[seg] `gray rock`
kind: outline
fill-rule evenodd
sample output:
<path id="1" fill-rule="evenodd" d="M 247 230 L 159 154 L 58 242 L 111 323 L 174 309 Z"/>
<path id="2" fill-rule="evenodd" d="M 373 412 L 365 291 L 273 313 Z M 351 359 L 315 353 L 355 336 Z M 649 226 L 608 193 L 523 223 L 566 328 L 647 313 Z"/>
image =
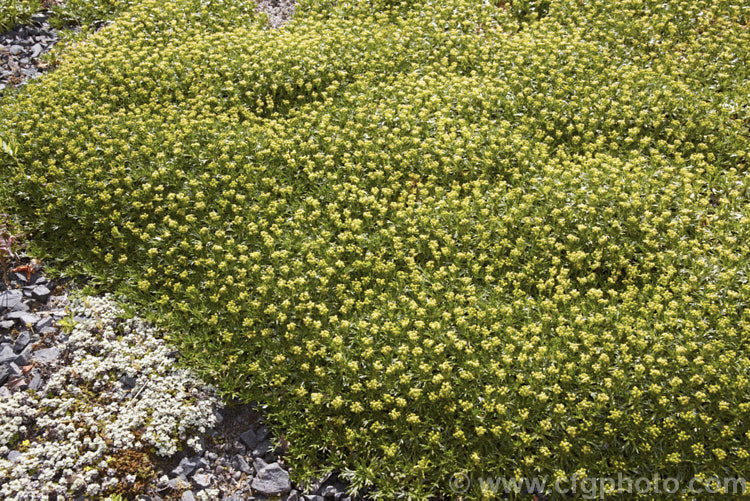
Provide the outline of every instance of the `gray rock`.
<path id="1" fill-rule="evenodd" d="M 19 45 L 12 45 L 9 50 L 10 54 L 15 55 L 17 55 L 23 52 L 23 47 Z"/>
<path id="2" fill-rule="evenodd" d="M 60 354 L 60 349 L 57 347 L 53 347 L 35 351 L 32 355 L 32 359 L 36 360 L 43 363 L 51 362 L 59 358 Z"/>
<path id="3" fill-rule="evenodd" d="M 198 486 L 202 489 L 204 489 L 210 486 L 213 476 L 214 475 L 203 473 L 195 474 L 192 478 L 193 483 Z"/>
<path id="4" fill-rule="evenodd" d="M 135 387 L 137 381 L 135 377 L 122 376 L 119 380 L 123 386 L 124 389 L 131 389 Z"/>
<path id="5" fill-rule="evenodd" d="M 47 328 L 52 326 L 54 322 L 53 318 L 48 316 L 41 319 L 34 325 L 35 330 L 37 331 L 41 331 Z"/>
<path id="6" fill-rule="evenodd" d="M 252 480 L 251 488 L 256 492 L 268 496 L 276 496 L 287 493 L 292 490 L 289 475 L 278 463 L 266 464 L 263 460 L 256 459 L 254 463 L 257 473 L 256 477 Z"/>
<path id="7" fill-rule="evenodd" d="M 29 384 L 29 389 L 31 390 L 38 391 L 42 386 L 43 381 L 41 375 L 39 374 L 35 374 Z"/>
<path id="8" fill-rule="evenodd" d="M 304 498 L 307 501 L 325 501 L 325 499 L 323 496 L 315 495 L 305 495 Z"/>
<path id="9" fill-rule="evenodd" d="M 6 330 L 10 330 L 15 324 L 16 323 L 12 320 L 2 320 L 4 321 L 0 321 L 0 329 Z"/>
<path id="10" fill-rule="evenodd" d="M 7 290 L 0 293 L 0 310 L 4 308 L 9 310 L 13 308 L 17 304 L 22 301 L 23 297 L 22 291 L 18 289 L 14 289 L 10 290 Z"/>
<path id="11" fill-rule="evenodd" d="M 247 462 L 244 457 L 240 455 L 236 455 L 234 458 L 233 463 L 234 468 L 244 473 L 249 474 L 253 474 L 253 469 Z"/>
<path id="12" fill-rule="evenodd" d="M 29 354 L 27 353 L 21 353 L 14 359 L 13 363 L 21 367 L 29 365 L 31 362 L 29 358 Z"/>
<path id="13" fill-rule="evenodd" d="M 255 458 L 253 462 L 254 470 L 255 468 L 256 473 L 258 473 L 263 469 L 267 467 L 269 465 L 265 461 L 259 458 Z"/>
<path id="14" fill-rule="evenodd" d="M 248 450 L 252 450 L 256 446 L 258 442 L 257 435 L 253 429 L 249 429 L 240 435 L 240 440 L 244 443 Z"/>
<path id="15" fill-rule="evenodd" d="M 8 452 L 7 459 L 13 463 L 19 462 L 22 457 L 22 453 L 19 451 L 15 450 Z"/>
<path id="16" fill-rule="evenodd" d="M 325 487 L 322 493 L 323 497 L 328 498 L 333 498 L 337 493 L 336 488 L 330 485 Z"/>
<path id="17" fill-rule="evenodd" d="M 5 315 L 6 319 L 15 321 L 17 325 L 22 326 L 26 325 L 31 326 L 35 325 L 40 319 L 36 314 L 20 311 L 14 311 Z"/>
<path id="18" fill-rule="evenodd" d="M 181 501 L 195 501 L 195 497 L 193 493 L 193 492 L 188 490 L 188 491 L 183 492 L 182 496 L 181 497 Z"/>
<path id="19" fill-rule="evenodd" d="M 14 377 L 21 376 L 23 373 L 21 369 L 16 363 L 12 362 L 11 362 L 8 366 L 11 372 L 11 377 Z"/>
<path id="20" fill-rule="evenodd" d="M 28 346 L 31 341 L 31 335 L 29 331 L 24 331 L 19 334 L 14 343 L 13 348 L 16 353 L 20 352 Z"/>
<path id="21" fill-rule="evenodd" d="M 0 386 L 5 384 L 5 383 L 9 378 L 11 374 L 11 371 L 8 365 L 4 364 L 0 365 Z"/>
<path id="22" fill-rule="evenodd" d="M 32 53 L 31 58 L 35 58 L 39 56 L 43 50 L 42 46 L 38 43 L 34 45 L 31 47 Z"/>
<path id="23" fill-rule="evenodd" d="M 14 351 L 11 345 L 5 343 L 0 351 L 0 364 L 6 364 L 14 361 L 17 356 Z"/>
<path id="24" fill-rule="evenodd" d="M 182 490 L 187 489 L 191 486 L 186 480 L 180 477 L 177 477 L 170 480 L 167 484 L 168 487 L 174 490 Z"/>
<path id="25" fill-rule="evenodd" d="M 42 302 L 46 302 L 50 296 L 51 292 L 49 288 L 44 285 L 37 285 L 31 292 L 33 298 L 38 301 Z"/>
<path id="26" fill-rule="evenodd" d="M 4 386 L 0 386 L 0 400 L 7 399 L 12 397 L 12 393 L 8 388 Z"/>
<path id="27" fill-rule="evenodd" d="M 294 490 L 292 491 L 291 491 L 287 497 L 286 501 L 301 501 L 301 498 L 298 491 Z"/>
<path id="28" fill-rule="evenodd" d="M 178 465 L 171 473 L 176 476 L 180 476 L 187 477 L 191 475 L 196 469 L 201 468 L 205 468 L 207 465 L 205 461 L 199 456 L 194 456 L 190 458 L 183 458 Z"/>
<path id="29" fill-rule="evenodd" d="M 32 351 L 30 346 L 28 346 L 20 352 L 13 362 L 17 365 L 22 367 L 31 364 L 31 355 Z"/>
<path id="30" fill-rule="evenodd" d="M 30 308 L 28 304 L 24 302 L 18 302 L 12 309 L 11 307 L 11 311 L 16 312 L 29 312 Z"/>
<path id="31" fill-rule="evenodd" d="M 254 447 L 250 453 L 251 456 L 256 457 L 262 457 L 266 455 L 272 447 L 270 440 L 264 440 L 259 443 Z"/>

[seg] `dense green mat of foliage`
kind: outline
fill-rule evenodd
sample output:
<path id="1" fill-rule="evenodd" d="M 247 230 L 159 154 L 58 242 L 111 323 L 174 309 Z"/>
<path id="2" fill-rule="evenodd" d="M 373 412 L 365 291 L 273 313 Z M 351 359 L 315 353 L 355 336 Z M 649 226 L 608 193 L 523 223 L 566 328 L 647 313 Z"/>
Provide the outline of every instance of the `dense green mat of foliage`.
<path id="1" fill-rule="evenodd" d="M 50 0 L 46 1 L 38 0 L 0 0 L 0 33 L 10 29 L 19 24 L 29 23 L 32 15 L 46 9 L 51 11 L 50 21 L 54 26 L 63 27 L 75 25 L 87 26 L 91 23 L 106 20 L 112 16 L 128 8 L 134 2 L 130 0 L 69 0 L 63 1 Z"/>
<path id="2" fill-rule="evenodd" d="M 41 9 L 41 0 L 0 0 L 0 33 L 12 28 L 18 24 L 25 23 L 29 21 L 32 15 Z"/>
<path id="3" fill-rule="evenodd" d="M 133 4 L 138 2 L 131 0 L 66 0 L 63 2 L 58 2 L 51 6 L 52 14 L 52 23 L 58 26 L 79 25 L 86 27 L 93 23 L 106 21 L 118 13 L 126 9 Z"/>
<path id="4" fill-rule="evenodd" d="M 0 156 L 0 203 L 35 226 L 36 245 L 74 270 L 85 270 L 157 312 L 158 321 L 174 330 L 189 362 L 228 393 L 265 404 L 272 422 L 290 442 L 289 459 L 298 478 L 309 478 L 323 462 L 343 469 L 357 489 L 370 486 L 385 499 L 447 494 L 452 473 L 564 477 L 572 475 L 750 476 L 750 283 L 750 181 L 747 154 L 750 149 L 750 5 L 746 2 L 565 0 L 533 3 L 462 0 L 385 2 L 303 2 L 294 21 L 276 32 L 265 27 L 250 1 L 148 0 L 128 8 L 113 24 L 71 50 L 60 69 L 0 103 L 0 135 L 16 149 Z"/>

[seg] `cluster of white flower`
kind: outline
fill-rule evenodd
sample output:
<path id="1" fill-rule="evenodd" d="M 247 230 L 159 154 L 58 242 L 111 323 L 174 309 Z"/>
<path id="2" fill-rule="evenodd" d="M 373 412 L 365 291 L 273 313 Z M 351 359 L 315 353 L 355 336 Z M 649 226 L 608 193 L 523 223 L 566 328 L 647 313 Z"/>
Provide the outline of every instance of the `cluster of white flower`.
<path id="1" fill-rule="evenodd" d="M 123 450 L 138 450 L 167 456 L 176 452 L 180 441 L 186 441 L 194 449 L 200 442 L 191 433 L 215 426 L 214 409 L 218 402 L 213 389 L 193 377 L 189 371 L 176 367 L 169 357 L 170 349 L 158 336 L 155 330 L 139 319 L 124 319 L 124 313 L 111 298 L 87 298 L 75 301 L 70 311 L 80 319 L 65 345 L 71 361 L 53 374 L 42 392 L 18 392 L 4 402 L 0 412 L 0 499 L 37 497 L 42 498 L 53 492 L 64 495 L 84 492 L 90 496 L 115 490 L 121 480 L 111 468 L 111 458 Z M 135 386 L 127 391 L 119 381 L 123 376 L 136 379 Z M 21 456 L 5 459 L 12 450 L 21 451 Z"/>

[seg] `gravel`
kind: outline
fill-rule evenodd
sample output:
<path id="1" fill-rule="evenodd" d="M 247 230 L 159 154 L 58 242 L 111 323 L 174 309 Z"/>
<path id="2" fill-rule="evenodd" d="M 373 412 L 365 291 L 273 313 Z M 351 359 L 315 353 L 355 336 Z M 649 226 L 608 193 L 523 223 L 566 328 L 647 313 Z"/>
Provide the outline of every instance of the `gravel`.
<path id="1" fill-rule="evenodd" d="M 15 306 L 23 300 L 23 291 L 16 289 L 12 290 L 7 290 L 0 293 L 0 309 L 12 310 Z"/>
<path id="2" fill-rule="evenodd" d="M 32 360 L 34 360 L 43 363 L 49 363 L 54 361 L 58 359 L 60 355 L 60 349 L 57 347 L 53 347 L 51 348 L 46 348 L 36 351 L 32 353 Z"/>
<path id="3" fill-rule="evenodd" d="M 270 27 L 274 28 L 278 28 L 291 19 L 295 11 L 295 0 L 258 0 L 258 11 L 266 13 Z"/>
<path id="4" fill-rule="evenodd" d="M 7 88 L 21 87 L 30 79 L 41 75 L 45 68 L 39 59 L 41 55 L 50 50 L 59 40 L 59 36 L 56 30 L 49 25 L 48 20 L 50 13 L 45 11 L 34 15 L 30 24 L 17 26 L 4 33 L 0 33 L 0 94 Z"/>

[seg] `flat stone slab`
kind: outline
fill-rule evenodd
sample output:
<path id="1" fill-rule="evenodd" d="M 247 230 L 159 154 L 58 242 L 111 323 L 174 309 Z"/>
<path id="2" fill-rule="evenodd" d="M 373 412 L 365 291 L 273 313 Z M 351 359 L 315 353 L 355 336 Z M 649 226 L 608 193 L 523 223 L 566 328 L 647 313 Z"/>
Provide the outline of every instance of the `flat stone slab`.
<path id="1" fill-rule="evenodd" d="M 31 292 L 31 296 L 36 300 L 42 302 L 46 302 L 51 294 L 49 288 L 44 285 L 37 285 Z"/>
<path id="2" fill-rule="evenodd" d="M 47 317 L 40 319 L 34 326 L 36 331 L 40 331 L 45 328 L 52 327 L 54 323 L 54 319 L 51 317 Z"/>
<path id="3" fill-rule="evenodd" d="M 11 290 L 7 290 L 0 293 L 0 310 L 5 309 L 11 310 L 19 303 L 23 300 L 23 292 L 19 289 L 15 289 Z"/>
<path id="4" fill-rule="evenodd" d="M 46 363 L 51 362 L 59 358 L 60 354 L 60 349 L 57 347 L 52 347 L 38 350 L 32 353 L 32 359 L 38 361 L 42 363 Z"/>
<path id="5" fill-rule="evenodd" d="M 13 349 L 11 345 L 4 345 L 0 351 L 0 364 L 6 364 L 14 361 L 17 356 Z"/>
<path id="6" fill-rule="evenodd" d="M 289 474 L 277 463 L 268 464 L 261 460 L 255 459 L 254 464 L 257 473 L 251 485 L 253 491 L 266 496 L 278 496 L 287 493 L 291 491 L 291 484 Z"/>
<path id="7" fill-rule="evenodd" d="M 22 325 L 20 326 L 28 325 L 32 326 L 36 324 L 40 319 L 36 314 L 20 311 L 15 311 L 5 315 L 6 319 L 15 321 L 17 325 Z"/>
<path id="8" fill-rule="evenodd" d="M 31 341 L 31 334 L 27 331 L 22 331 L 18 336 L 15 341 L 13 348 L 17 353 L 23 350 L 28 346 Z"/>

